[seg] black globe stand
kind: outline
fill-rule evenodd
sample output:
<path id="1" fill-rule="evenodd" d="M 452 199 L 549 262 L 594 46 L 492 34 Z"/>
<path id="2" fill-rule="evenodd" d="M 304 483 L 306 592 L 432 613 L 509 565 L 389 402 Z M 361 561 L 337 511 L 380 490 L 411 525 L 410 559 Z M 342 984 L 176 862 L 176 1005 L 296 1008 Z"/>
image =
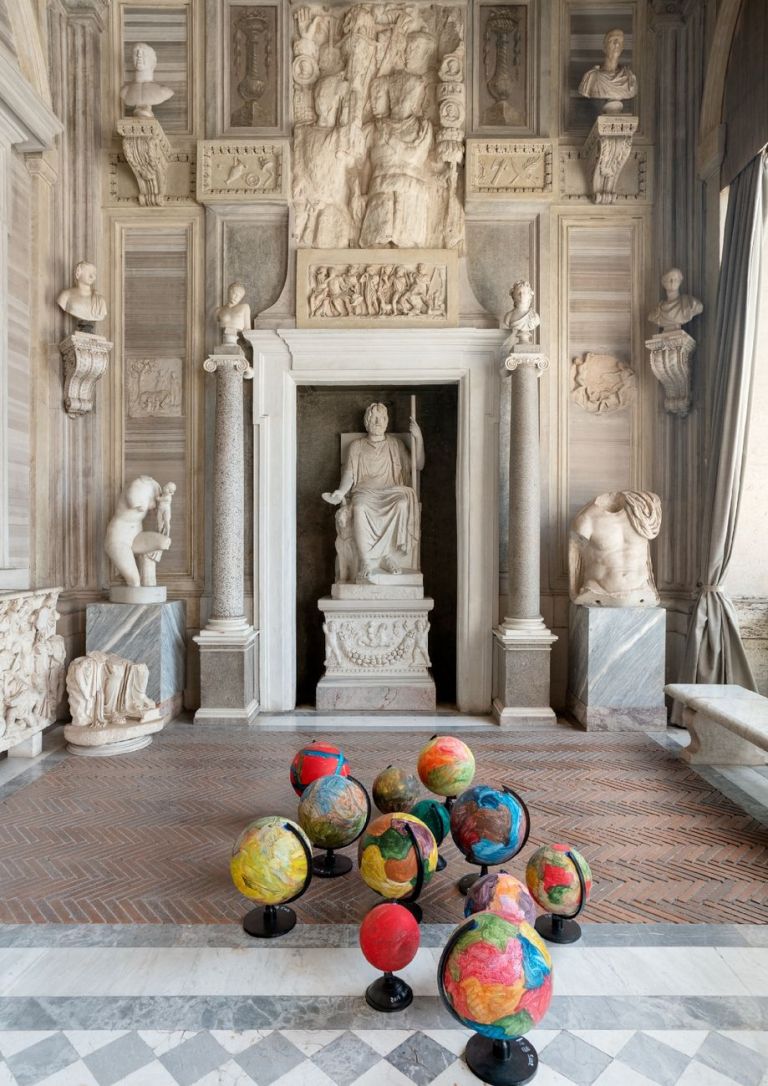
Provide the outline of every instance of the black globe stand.
<path id="1" fill-rule="evenodd" d="M 582 932 L 580 925 L 574 919 L 580 914 L 586 903 L 586 887 L 582 871 L 570 850 L 566 854 L 574 866 L 580 886 L 580 903 L 575 912 L 567 916 L 552 913 L 543 915 L 537 918 L 534 925 L 537 932 L 545 940 L 558 944 L 568 944 L 576 942 L 580 939 Z"/>
<path id="2" fill-rule="evenodd" d="M 482 868 L 479 873 L 465 875 L 457 882 L 457 887 L 462 895 L 466 896 L 469 890 L 479 879 L 488 874 L 488 865 L 477 860 L 471 852 L 466 858 L 468 863 L 474 864 Z M 531 823 L 529 810 L 525 802 L 518 793 L 506 786 L 502 786 L 502 790 L 516 799 L 522 808 L 526 819 L 526 827 L 524 837 L 518 848 L 512 853 L 498 863 L 506 863 L 519 853 L 526 846 L 530 833 Z"/>
<path id="3" fill-rule="evenodd" d="M 479 873 L 471 873 L 464 876 L 458 881 L 457 886 L 461 894 L 466 896 L 469 890 L 479 879 L 488 874 L 488 866 L 485 864 L 481 864 Z M 466 862 L 473 863 L 478 863 L 474 859 L 468 857 Z"/>
<path id="4" fill-rule="evenodd" d="M 386 972 L 366 989 L 365 998 L 368 1005 L 375 1010 L 388 1013 L 404 1009 L 412 1003 L 413 993 L 409 985 L 401 978 L 390 972 Z"/>
<path id="5" fill-rule="evenodd" d="M 406 831 L 411 840 L 417 867 L 416 882 L 410 895 L 406 898 L 395 899 L 401 905 L 411 913 L 419 924 L 423 921 L 423 912 L 417 901 L 423 888 L 424 880 L 424 865 L 418 841 L 410 824 L 406 820 L 405 825 Z"/>
<path id="6" fill-rule="evenodd" d="M 243 930 L 249 935 L 256 938 L 277 938 L 292 930 L 297 921 L 296 913 L 287 905 L 305 893 L 311 881 L 313 869 L 312 855 L 302 835 L 290 824 L 286 823 L 284 828 L 292 832 L 299 842 L 305 855 L 307 867 L 307 874 L 303 885 L 297 893 L 281 904 L 258 906 L 247 913 L 242 922 Z"/>
<path id="7" fill-rule="evenodd" d="M 353 867 L 352 861 L 346 856 L 341 855 L 333 849 L 327 849 L 323 855 L 314 856 L 312 863 L 313 874 L 317 877 L 324 878 L 336 878 L 348 873 Z"/>
<path id="8" fill-rule="evenodd" d="M 436 868 L 437 871 L 443 871 L 447 866 L 447 862 L 443 856 L 439 852 Z"/>
<path id="9" fill-rule="evenodd" d="M 523 1037 L 504 1040 L 494 1040 L 475 1033 L 468 1043 L 465 1050 L 465 1060 L 470 1070 L 480 1079 L 491 1086 L 520 1086 L 531 1081 L 536 1074 L 538 1067 L 538 1056 L 535 1047 Z"/>

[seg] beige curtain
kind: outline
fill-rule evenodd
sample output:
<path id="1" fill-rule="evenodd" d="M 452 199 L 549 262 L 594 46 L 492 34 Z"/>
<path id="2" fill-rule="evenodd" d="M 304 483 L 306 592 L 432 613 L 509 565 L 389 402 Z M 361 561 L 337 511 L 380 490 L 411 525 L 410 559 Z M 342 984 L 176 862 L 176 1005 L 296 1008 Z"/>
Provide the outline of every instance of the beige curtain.
<path id="1" fill-rule="evenodd" d="M 706 484 L 698 595 L 689 624 L 684 658 L 679 681 L 690 683 L 734 683 L 750 689 L 757 689 L 740 637 L 734 605 L 721 587 L 731 558 L 738 517 L 745 462 L 755 348 L 762 258 L 768 196 L 768 174 L 765 150 L 736 176 L 730 188 L 716 311 L 715 383 L 709 432 L 710 454 Z M 680 722 L 680 705 L 674 705 L 673 721 Z"/>

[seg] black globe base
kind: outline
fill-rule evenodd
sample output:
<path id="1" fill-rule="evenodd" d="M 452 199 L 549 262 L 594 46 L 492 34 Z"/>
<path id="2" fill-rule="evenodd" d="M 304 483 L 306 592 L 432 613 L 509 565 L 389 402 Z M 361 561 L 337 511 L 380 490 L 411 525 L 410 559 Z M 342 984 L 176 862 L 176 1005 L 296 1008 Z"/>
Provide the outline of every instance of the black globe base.
<path id="1" fill-rule="evenodd" d="M 269 905 L 256 907 L 245 916 L 242 923 L 243 929 L 248 935 L 258 938 L 277 938 L 291 931 L 296 924 L 297 918 L 294 910 L 284 905 L 275 906 Z"/>
<path id="2" fill-rule="evenodd" d="M 469 1041 L 465 1050 L 465 1060 L 470 1070 L 480 1079 L 491 1086 L 521 1086 L 534 1078 L 538 1067 L 538 1055 L 532 1044 L 522 1037 L 508 1040 L 495 1040 L 476 1034 Z"/>
<path id="3" fill-rule="evenodd" d="M 444 805 L 449 812 L 450 812 L 456 800 L 456 796 L 446 796 L 444 800 Z"/>
<path id="4" fill-rule="evenodd" d="M 322 878 L 335 878 L 347 874 L 352 868 L 352 862 L 350 858 L 339 854 L 330 849 L 323 855 L 313 856 L 312 867 L 313 875 Z"/>
<path id="5" fill-rule="evenodd" d="M 447 862 L 444 857 L 440 854 L 438 854 L 436 869 L 438 871 L 444 870 L 447 866 Z"/>
<path id="6" fill-rule="evenodd" d="M 401 1010 L 409 1006 L 413 999 L 413 992 L 409 985 L 399 977 L 387 972 L 368 987 L 365 994 L 366 1002 L 372 1009 L 383 1012 L 392 1012 Z"/>
<path id="7" fill-rule="evenodd" d="M 422 922 L 423 916 L 423 912 L 420 906 L 416 901 L 412 901 L 399 899 L 397 903 L 401 905 L 409 911 L 419 924 Z"/>
<path id="8" fill-rule="evenodd" d="M 552 914 L 547 914 L 536 918 L 535 929 L 541 937 L 548 941 L 561 944 L 568 944 L 578 941 L 582 934 L 580 925 L 575 920 Z"/>
<path id="9" fill-rule="evenodd" d="M 482 877 L 489 873 L 487 865 L 482 865 L 480 871 L 481 872 L 469 874 L 464 876 L 458 881 L 457 886 L 461 894 L 466 896 L 470 888 Z"/>

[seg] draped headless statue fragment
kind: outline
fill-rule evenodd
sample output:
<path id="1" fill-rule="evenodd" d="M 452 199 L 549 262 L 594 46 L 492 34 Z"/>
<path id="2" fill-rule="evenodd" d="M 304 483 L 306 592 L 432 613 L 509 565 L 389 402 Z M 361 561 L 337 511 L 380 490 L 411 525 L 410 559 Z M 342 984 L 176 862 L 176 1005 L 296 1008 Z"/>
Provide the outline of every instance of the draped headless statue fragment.
<path id="1" fill-rule="evenodd" d="M 146 664 L 133 662 L 110 652 L 92 651 L 72 661 L 67 672 L 66 683 L 72 721 L 63 729 L 70 753 L 118 753 L 147 746 L 151 741 L 151 734 L 162 729 L 164 723 L 156 704 L 145 694 L 150 674 Z"/>
<path id="2" fill-rule="evenodd" d="M 113 602 L 140 603 L 165 601 L 166 589 L 156 584 L 156 567 L 164 552 L 170 548 L 171 503 L 176 486 L 170 482 L 163 487 L 149 476 L 139 476 L 127 485 L 120 496 L 115 513 L 106 528 L 105 551 L 125 581 L 127 587 L 117 586 L 111 589 L 110 598 Z M 143 522 L 149 512 L 156 512 L 157 531 L 143 531 Z"/>

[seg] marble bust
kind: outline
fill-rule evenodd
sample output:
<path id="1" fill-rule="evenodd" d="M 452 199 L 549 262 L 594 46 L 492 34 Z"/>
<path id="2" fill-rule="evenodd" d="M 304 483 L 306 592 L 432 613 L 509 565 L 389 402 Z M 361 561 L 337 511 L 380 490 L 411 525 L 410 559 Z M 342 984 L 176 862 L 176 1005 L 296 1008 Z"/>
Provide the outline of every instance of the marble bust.
<path id="1" fill-rule="evenodd" d="M 569 593 L 573 603 L 589 606 L 624 607 L 654 607 L 660 604 L 650 560 L 649 541 L 658 535 L 661 524 L 661 503 L 658 496 L 650 492 L 623 491 L 601 494 L 582 508 L 572 522 L 569 540 Z"/>
<path id="2" fill-rule="evenodd" d="M 57 298 L 57 304 L 65 312 L 77 318 L 79 331 L 93 332 L 95 323 L 104 320 L 108 314 L 105 298 L 94 289 L 98 271 L 94 265 L 86 261 L 79 261 L 73 271 L 74 285 L 61 291 Z"/>
<path id="3" fill-rule="evenodd" d="M 119 498 L 116 511 L 106 528 L 105 551 L 130 589 L 156 588 L 156 566 L 162 555 L 171 546 L 170 529 L 170 503 L 176 486 L 172 483 L 161 488 L 160 484 L 149 476 L 143 475 L 132 480 L 125 488 Z M 157 511 L 158 531 L 143 531 L 143 522 L 149 511 Z M 138 591 L 134 600 L 122 599 L 117 602 L 147 602 Z M 141 573 L 137 560 L 141 561 Z"/>
<path id="4" fill-rule="evenodd" d="M 338 489 L 321 495 L 326 502 L 342 507 L 337 514 L 337 556 L 337 576 L 355 580 L 361 584 L 370 583 L 373 573 L 400 574 L 408 556 L 418 552 L 420 529 L 418 501 L 413 487 L 408 485 L 411 473 L 411 456 L 399 437 L 387 434 L 388 412 L 385 404 L 373 403 L 366 410 L 364 418 L 366 437 L 357 439 L 350 444 Z M 425 462 L 423 437 L 418 422 L 411 416 L 409 429 L 414 441 L 415 467 L 421 472 Z"/>
<path id="5" fill-rule="evenodd" d="M 126 107 L 133 107 L 133 115 L 142 118 L 153 118 L 153 106 L 166 101 L 173 96 L 174 92 L 170 87 L 154 82 L 154 74 L 157 63 L 156 51 L 146 43 L 138 43 L 134 46 L 132 57 L 135 77 L 121 87 L 120 96 Z"/>
<path id="6" fill-rule="evenodd" d="M 637 91 L 637 78 L 628 66 L 619 65 L 619 59 L 624 47 L 625 39 L 622 29 L 612 29 L 605 34 L 603 42 L 604 59 L 602 63 L 591 68 L 584 74 L 579 86 L 579 94 L 585 97 L 605 100 L 604 112 L 621 112 L 623 100 L 635 98 Z"/>
<path id="7" fill-rule="evenodd" d="M 682 271 L 677 268 L 671 268 L 661 276 L 661 284 L 665 291 L 665 297 L 648 316 L 649 322 L 656 325 L 664 331 L 678 331 L 684 325 L 703 312 L 703 305 L 700 300 L 690 295 L 681 294 L 680 288 L 684 278 Z"/>
<path id="8" fill-rule="evenodd" d="M 241 282 L 237 281 L 228 286 L 227 302 L 216 309 L 216 319 L 222 334 L 222 343 L 232 345 L 237 343 L 239 333 L 249 329 L 251 324 L 251 314 L 249 304 L 242 302 L 246 292 L 245 287 Z"/>
<path id="9" fill-rule="evenodd" d="M 529 344 L 533 342 L 533 334 L 540 324 L 540 317 L 533 307 L 534 299 L 534 292 L 528 280 L 519 280 L 512 287 L 509 292 L 513 302 L 513 308 L 506 313 L 503 319 L 503 327 L 511 332 L 503 347 L 511 348 L 518 344 Z"/>

